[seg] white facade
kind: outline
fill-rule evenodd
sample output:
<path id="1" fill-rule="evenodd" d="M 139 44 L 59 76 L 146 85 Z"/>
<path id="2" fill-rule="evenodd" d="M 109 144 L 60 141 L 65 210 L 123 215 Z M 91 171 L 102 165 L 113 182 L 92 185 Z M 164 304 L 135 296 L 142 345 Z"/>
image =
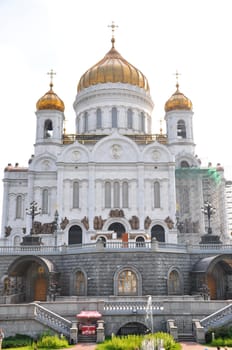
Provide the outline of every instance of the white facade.
<path id="1" fill-rule="evenodd" d="M 56 239 L 57 244 L 91 243 L 102 237 L 105 241 L 125 239 L 122 233 L 127 233 L 127 239 L 135 241 L 151 240 L 152 236 L 158 240 L 169 243 L 187 242 L 199 243 L 201 235 L 205 233 L 206 221 L 200 209 L 206 199 L 202 181 L 207 174 L 207 169 L 201 169 L 199 161 L 194 152 L 195 147 L 193 135 L 193 111 L 189 108 L 176 107 L 166 112 L 167 135 L 151 135 L 153 102 L 149 90 L 132 83 L 110 82 L 96 83 L 78 91 L 74 104 L 76 118 L 74 135 L 64 135 L 64 112 L 56 107 L 56 102 L 46 108 L 38 109 L 36 113 L 37 121 L 35 143 L 35 152 L 27 168 L 8 165 L 4 174 L 4 190 L 1 243 L 8 245 L 19 244 L 25 235 L 30 235 L 32 223 L 32 215 L 27 215 L 26 210 L 34 200 L 42 210 L 34 219 L 34 233 L 41 234 L 43 242 L 53 245 Z M 224 185 L 223 172 L 221 172 L 221 181 L 219 185 L 210 179 L 212 188 L 207 197 L 218 210 L 217 216 L 212 219 L 212 227 L 223 239 L 227 237 L 224 198 Z M 52 225 L 56 209 L 59 215 L 57 233 Z M 176 223 L 176 216 L 178 216 L 179 232 Z"/>

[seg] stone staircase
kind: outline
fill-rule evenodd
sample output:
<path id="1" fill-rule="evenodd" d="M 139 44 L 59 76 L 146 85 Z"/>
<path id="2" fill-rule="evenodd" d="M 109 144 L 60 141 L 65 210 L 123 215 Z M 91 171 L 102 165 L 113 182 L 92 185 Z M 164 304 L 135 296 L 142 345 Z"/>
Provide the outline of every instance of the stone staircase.
<path id="1" fill-rule="evenodd" d="M 34 306 L 34 319 L 46 326 L 61 334 L 61 333 L 69 338 L 70 334 L 70 330 L 72 326 L 72 322 L 51 311 L 40 305 L 35 302 L 31 304 L 35 305 Z"/>
<path id="2" fill-rule="evenodd" d="M 88 335 L 78 334 L 78 343 L 96 343 L 97 338 L 95 334 Z"/>
<path id="3" fill-rule="evenodd" d="M 212 314 L 208 316 L 201 320 L 200 319 L 201 326 L 203 326 L 206 331 L 210 328 L 218 327 L 229 324 L 232 322 L 232 304 L 230 304 L 224 307 Z"/>
<path id="4" fill-rule="evenodd" d="M 191 333 L 178 333 L 178 342 L 184 342 L 182 343 L 192 342 L 196 342 L 194 335 Z"/>

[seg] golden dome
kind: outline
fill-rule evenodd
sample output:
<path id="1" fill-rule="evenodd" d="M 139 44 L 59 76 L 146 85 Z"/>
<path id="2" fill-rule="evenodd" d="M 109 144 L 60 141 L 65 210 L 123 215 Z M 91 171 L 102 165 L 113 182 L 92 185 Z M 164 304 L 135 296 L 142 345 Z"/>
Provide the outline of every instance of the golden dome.
<path id="1" fill-rule="evenodd" d="M 192 103 L 184 94 L 179 91 L 179 85 L 177 82 L 176 86 L 177 90 L 176 91 L 169 99 L 165 104 L 165 112 L 171 111 L 174 110 L 192 110 Z"/>
<path id="2" fill-rule="evenodd" d="M 80 91 L 93 85 L 104 83 L 122 83 L 134 85 L 149 91 L 149 85 L 146 77 L 136 68 L 125 60 L 120 54 L 114 47 L 115 38 L 114 40 L 114 36 L 111 40 L 112 44 L 111 50 L 106 54 L 104 58 L 97 63 L 83 74 L 79 81 L 77 90 Z"/>
<path id="3" fill-rule="evenodd" d="M 53 85 L 51 81 L 50 86 L 50 90 L 46 93 L 37 101 L 36 108 L 38 110 L 60 110 L 58 111 L 64 112 L 65 107 L 63 102 L 52 89 Z"/>

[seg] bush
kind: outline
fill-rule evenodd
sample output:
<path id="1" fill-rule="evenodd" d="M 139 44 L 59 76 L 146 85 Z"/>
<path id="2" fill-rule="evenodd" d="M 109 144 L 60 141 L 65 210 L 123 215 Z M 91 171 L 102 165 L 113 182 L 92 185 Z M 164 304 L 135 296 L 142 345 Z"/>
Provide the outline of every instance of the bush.
<path id="1" fill-rule="evenodd" d="M 50 335 L 47 335 L 43 336 L 36 342 L 37 348 L 49 348 L 56 349 L 65 348 L 69 347 L 69 344 L 66 338 L 64 337 L 60 338 L 56 335 L 52 336 Z"/>
<path id="2" fill-rule="evenodd" d="M 207 343 L 213 346 L 218 346 L 231 347 L 232 345 L 232 326 L 221 326 L 223 327 L 213 328 L 209 329 L 205 337 L 206 343 Z M 212 335 L 214 332 L 214 340 Z"/>
<path id="3" fill-rule="evenodd" d="M 156 345 L 160 344 L 161 340 L 163 343 L 163 347 L 167 350 L 181 350 L 181 346 L 180 344 L 175 342 L 174 338 L 169 334 L 161 332 L 158 332 L 158 333 L 146 335 L 144 336 L 140 335 L 116 336 L 108 340 L 107 340 L 103 343 L 97 345 L 96 350 L 130 350 L 141 349 L 145 346 L 144 342 L 153 342 L 155 346 Z"/>
<path id="4" fill-rule="evenodd" d="M 5 337 L 3 340 L 2 344 L 2 348 L 14 348 L 18 347 L 29 346 L 31 345 L 33 341 L 32 337 L 28 336 L 29 335 L 19 334 L 14 335 L 16 336 Z"/>

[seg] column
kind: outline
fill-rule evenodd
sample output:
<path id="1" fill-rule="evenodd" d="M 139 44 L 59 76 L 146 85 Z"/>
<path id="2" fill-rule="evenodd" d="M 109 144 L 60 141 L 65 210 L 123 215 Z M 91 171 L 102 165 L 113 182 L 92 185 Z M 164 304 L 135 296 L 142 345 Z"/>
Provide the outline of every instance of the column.
<path id="1" fill-rule="evenodd" d="M 138 171 L 137 172 L 138 193 L 137 198 L 137 202 L 139 221 L 139 229 L 144 229 L 143 225 L 144 223 L 144 163 L 140 163 L 137 167 Z"/>
<path id="2" fill-rule="evenodd" d="M 94 230 L 93 225 L 94 214 L 95 202 L 95 164 L 93 163 L 91 164 L 90 162 L 89 166 L 88 170 L 89 170 L 88 189 L 88 214 L 87 216 L 89 220 L 89 230 L 92 231 Z"/>

